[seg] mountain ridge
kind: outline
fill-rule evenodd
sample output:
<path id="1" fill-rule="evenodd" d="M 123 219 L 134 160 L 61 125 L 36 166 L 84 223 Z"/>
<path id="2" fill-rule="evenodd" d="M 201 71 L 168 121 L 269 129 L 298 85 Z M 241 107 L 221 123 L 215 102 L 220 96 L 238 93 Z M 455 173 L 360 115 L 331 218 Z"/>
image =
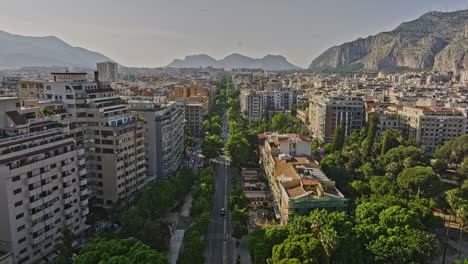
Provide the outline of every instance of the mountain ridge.
<path id="1" fill-rule="evenodd" d="M 237 68 L 257 69 L 259 68 L 270 71 L 278 71 L 299 70 L 303 69 L 292 64 L 282 55 L 272 55 L 268 54 L 261 58 L 253 58 L 237 53 L 232 53 L 219 60 L 217 60 L 210 56 L 205 54 L 189 55 L 182 59 L 176 59 L 164 67 L 169 68 L 193 68 L 204 67 L 223 68 L 227 70 L 231 70 Z"/>
<path id="2" fill-rule="evenodd" d="M 425 70 L 451 71 L 456 72 L 462 69 L 468 69 L 468 56 L 464 56 L 468 53 L 468 38 L 464 37 L 468 32 L 468 9 L 450 12 L 429 12 L 414 20 L 402 23 L 392 31 L 382 32 L 365 38 L 361 38 L 331 47 L 313 60 L 309 66 L 310 70 L 371 71 L 404 68 L 410 69 Z"/>
<path id="3" fill-rule="evenodd" d="M 113 60 L 97 52 L 80 47 L 73 47 L 61 39 L 55 36 L 47 36 L 39 37 L 19 35 L 0 30 L 0 69 L 18 69 L 24 67 L 30 67 L 41 66 L 46 67 L 59 66 L 86 68 L 94 69 L 97 62 L 108 61 L 113 61 Z"/>

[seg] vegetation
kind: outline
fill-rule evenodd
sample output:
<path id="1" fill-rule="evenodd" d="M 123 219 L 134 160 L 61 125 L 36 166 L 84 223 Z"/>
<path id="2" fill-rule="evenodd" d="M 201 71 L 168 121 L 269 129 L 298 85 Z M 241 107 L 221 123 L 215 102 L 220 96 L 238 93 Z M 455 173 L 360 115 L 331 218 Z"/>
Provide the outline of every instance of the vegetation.
<path id="1" fill-rule="evenodd" d="M 213 168 L 206 168 L 200 172 L 197 177 L 197 183 L 193 189 L 193 198 L 192 207 L 190 213 L 193 218 L 192 224 L 185 234 L 184 247 L 182 253 L 178 259 L 178 264 L 198 263 L 203 264 L 205 261 L 203 254 L 205 247 L 205 245 L 202 240 L 202 236 L 207 231 L 211 215 L 212 203 L 212 198 L 215 191 L 215 180 Z"/>
<path id="2" fill-rule="evenodd" d="M 440 163 L 452 164 L 461 179 L 466 179 L 468 148 L 466 135 L 448 142 L 437 150 L 434 156 L 438 161 L 431 165 L 424 149 L 419 147 L 411 140 L 406 140 L 398 130 L 386 130 L 380 137 L 376 135 L 374 125 L 370 124 L 367 130 L 356 131 L 347 137 L 341 132 L 342 126 L 337 129 L 333 144 L 313 143 L 313 155 L 320 160 L 320 166 L 327 176 L 332 179 L 352 202 L 348 212 L 334 212 L 323 210 L 316 210 L 307 216 L 293 216 L 286 226 L 258 229 L 248 234 L 248 246 L 254 264 L 266 263 L 270 264 L 281 263 L 425 263 L 435 256 L 442 245 L 431 230 L 443 227 L 443 220 L 432 212 L 437 210 L 454 215 L 464 230 L 468 221 L 468 186 L 456 187 L 443 183 L 440 179 Z M 377 119 L 371 118 L 371 122 L 377 123 Z"/>
<path id="3" fill-rule="evenodd" d="M 118 240 L 102 238 L 97 238 L 87 244 L 81 253 L 74 262 L 76 264 L 99 264 L 103 263 L 116 264 L 122 263 L 129 264 L 133 263 L 135 264 L 139 263 L 158 264 L 167 264 L 169 263 L 165 255 L 157 252 L 135 238 L 130 238 Z"/>

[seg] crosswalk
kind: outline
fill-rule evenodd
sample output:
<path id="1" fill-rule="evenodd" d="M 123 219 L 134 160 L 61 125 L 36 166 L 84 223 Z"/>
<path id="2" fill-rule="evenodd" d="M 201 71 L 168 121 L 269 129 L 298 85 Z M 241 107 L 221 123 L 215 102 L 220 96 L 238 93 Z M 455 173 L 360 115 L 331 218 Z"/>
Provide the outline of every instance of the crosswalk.
<path id="1" fill-rule="evenodd" d="M 228 234 L 224 233 L 210 233 L 205 236 L 205 240 L 223 240 L 223 241 L 231 238 L 232 237 Z"/>

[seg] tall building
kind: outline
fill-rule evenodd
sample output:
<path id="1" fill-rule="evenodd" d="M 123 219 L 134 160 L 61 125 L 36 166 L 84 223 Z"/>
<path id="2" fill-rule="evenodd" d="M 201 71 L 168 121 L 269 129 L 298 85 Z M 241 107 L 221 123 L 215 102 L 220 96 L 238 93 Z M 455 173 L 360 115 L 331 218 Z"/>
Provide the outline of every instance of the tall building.
<path id="1" fill-rule="evenodd" d="M 99 73 L 99 79 L 100 81 L 113 82 L 118 80 L 119 78 L 118 68 L 118 64 L 114 62 L 108 61 L 107 62 L 103 62 L 97 63 L 97 70 Z"/>
<path id="2" fill-rule="evenodd" d="M 97 75 L 94 81 L 86 81 L 86 73 L 52 73 L 53 81 L 44 84 L 46 98 L 62 101 L 66 107 L 66 111 L 71 114 L 73 121 L 70 127 L 70 132 L 74 135 L 78 145 L 83 145 L 86 151 L 89 188 L 97 205 L 109 205 L 121 198 L 125 198 L 142 188 L 151 180 L 146 174 L 144 139 L 143 135 L 144 127 L 144 122 L 138 119 L 130 112 L 126 102 L 116 95 L 108 83 L 98 81 Z"/>
<path id="3" fill-rule="evenodd" d="M 43 116 L 37 107 L 21 107 L 20 99 L 16 97 L 0 98 L 0 209 L 0 240 L 10 245 L 14 263 L 36 263 L 40 261 L 50 261 L 53 257 L 54 246 L 61 238 L 61 230 L 65 227 L 77 234 L 83 232 L 86 228 L 85 220 L 88 213 L 88 195 L 84 149 L 79 147 L 74 139 L 69 133 L 69 128 L 68 124 L 56 120 L 55 115 Z"/>
<path id="4" fill-rule="evenodd" d="M 262 100 L 260 94 L 256 92 L 258 91 L 252 90 L 242 90 L 240 96 L 241 113 L 245 113 L 246 117 L 251 120 L 255 120 L 259 119 L 263 117 L 263 113 Z"/>
<path id="5" fill-rule="evenodd" d="M 148 173 L 154 178 L 163 179 L 167 178 L 175 173 L 182 162 L 185 148 L 185 136 L 184 132 L 185 126 L 185 107 L 183 102 L 170 102 L 167 106 L 146 101 L 130 101 L 131 108 L 132 112 L 141 117 L 145 120 L 145 131 L 144 135 L 146 150 L 146 159 L 148 162 Z"/>
<path id="6" fill-rule="evenodd" d="M 296 100 L 294 91 L 284 90 L 263 91 L 247 90 L 243 90 L 240 96 L 241 110 L 246 114 L 247 118 L 251 119 L 255 119 L 264 118 L 271 119 L 275 113 L 291 110 L 292 107 Z"/>
<path id="7" fill-rule="evenodd" d="M 422 107 L 404 106 L 398 112 L 400 128 L 407 137 L 413 136 L 426 150 L 430 154 L 434 152 L 437 147 L 442 145 L 447 141 L 467 133 L 467 117 L 462 111 L 452 108 L 430 107 Z"/>
<path id="8" fill-rule="evenodd" d="M 333 139 L 334 133 L 336 128 L 340 127 L 341 123 L 344 122 L 346 135 L 350 135 L 353 130 L 359 130 L 363 127 L 365 115 L 364 114 L 364 103 L 362 97 L 339 95 L 329 95 L 327 96 L 312 96 L 309 102 L 309 130 L 312 135 L 317 138 L 329 142 Z"/>
<path id="9" fill-rule="evenodd" d="M 192 136 L 197 137 L 202 137 L 203 128 L 202 124 L 203 122 L 203 117 L 205 116 L 204 112 L 204 105 L 202 104 L 196 104 L 186 103 L 185 106 L 186 128 Z"/>

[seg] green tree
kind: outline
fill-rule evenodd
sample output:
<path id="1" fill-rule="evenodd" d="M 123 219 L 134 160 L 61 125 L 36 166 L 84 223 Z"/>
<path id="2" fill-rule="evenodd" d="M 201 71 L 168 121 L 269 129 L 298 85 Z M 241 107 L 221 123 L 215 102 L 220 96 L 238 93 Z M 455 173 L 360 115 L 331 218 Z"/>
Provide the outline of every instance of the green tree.
<path id="1" fill-rule="evenodd" d="M 288 120 L 288 115 L 287 115 L 283 113 L 280 113 L 273 116 L 272 121 L 273 128 L 278 131 L 281 132 L 284 130 L 287 124 Z"/>
<path id="2" fill-rule="evenodd" d="M 140 241 L 134 238 L 130 238 L 119 240 L 111 240 L 103 238 L 97 238 L 88 243 L 74 262 L 76 264 L 89 264 L 112 263 L 134 263 L 167 264 L 169 263 L 165 255 L 153 250 L 148 246 L 144 244 Z"/>
<path id="3" fill-rule="evenodd" d="M 401 131 L 394 129 L 390 129 L 385 131 L 382 133 L 382 148 L 381 155 L 386 155 L 387 151 L 393 148 L 397 147 L 403 143 L 404 139 L 402 134 Z"/>
<path id="4" fill-rule="evenodd" d="M 54 258 L 53 264 L 65 264 L 70 263 L 70 261 L 73 255 L 73 246 L 72 246 L 74 239 L 75 241 L 76 236 L 68 227 L 64 227 L 62 230 L 62 238 L 60 242 L 55 245 L 55 248 L 58 253 L 58 254 L 55 260 Z"/>
<path id="5" fill-rule="evenodd" d="M 334 132 L 333 145 L 333 149 L 336 151 L 341 151 L 344 145 L 345 141 L 346 134 L 345 133 L 345 122 L 343 121 L 338 128 L 336 128 Z"/>
<path id="6" fill-rule="evenodd" d="M 404 169 L 398 176 L 397 181 L 398 185 L 405 190 L 418 197 L 431 197 L 435 194 L 438 189 L 440 183 L 440 179 L 438 177 L 434 172 L 431 167 L 415 166 L 417 167 Z"/>
<path id="7" fill-rule="evenodd" d="M 202 142 L 201 144 L 202 152 L 206 160 L 211 160 L 221 155 L 224 144 L 221 138 L 217 135 L 213 135 L 211 136 L 206 136 Z"/>

